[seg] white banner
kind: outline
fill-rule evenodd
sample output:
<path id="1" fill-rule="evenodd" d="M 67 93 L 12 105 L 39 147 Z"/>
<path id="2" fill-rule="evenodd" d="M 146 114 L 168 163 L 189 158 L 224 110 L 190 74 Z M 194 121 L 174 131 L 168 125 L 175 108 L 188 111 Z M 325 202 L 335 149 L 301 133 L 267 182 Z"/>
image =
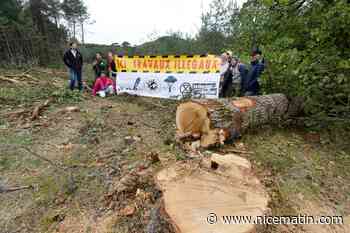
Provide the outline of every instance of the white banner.
<path id="1" fill-rule="evenodd" d="M 175 99 L 181 99 L 185 97 L 215 99 L 219 97 L 219 87 L 220 77 L 219 73 L 146 73 L 141 73 L 121 72 L 117 74 L 117 89 L 118 93 L 125 93 L 142 96 Z"/>

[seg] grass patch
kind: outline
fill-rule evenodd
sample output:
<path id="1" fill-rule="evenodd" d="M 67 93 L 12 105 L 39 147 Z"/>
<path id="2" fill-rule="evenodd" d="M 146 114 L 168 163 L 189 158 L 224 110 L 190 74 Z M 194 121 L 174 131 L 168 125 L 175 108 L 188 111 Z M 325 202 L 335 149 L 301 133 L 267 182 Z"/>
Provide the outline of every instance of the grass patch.
<path id="1" fill-rule="evenodd" d="M 17 133 L 6 133 L 0 134 L 0 145 L 12 145 L 25 146 L 32 145 L 33 141 L 32 135 L 28 132 L 24 131 L 23 132 Z"/>
<path id="2" fill-rule="evenodd" d="M 14 88 L 0 88 L 0 99 L 6 100 L 6 104 L 15 105 L 21 105 L 35 102 L 40 100 L 49 98 L 51 94 L 53 91 L 53 89 L 47 88 L 38 88 L 34 87 L 30 88 L 24 87 L 18 87 Z"/>
<path id="3" fill-rule="evenodd" d="M 258 134 L 249 134 L 244 137 L 244 141 L 254 153 L 250 158 L 254 163 L 259 173 L 261 173 L 263 182 L 270 192 L 272 199 L 271 205 L 275 216 L 293 214 L 300 196 L 309 200 L 322 200 L 326 202 L 330 202 L 342 209 L 344 215 L 349 214 L 350 209 L 346 210 L 345 206 L 349 199 L 347 194 L 350 193 L 350 153 L 341 149 L 346 148 L 344 140 L 336 143 L 329 140 L 330 134 L 325 131 L 321 136 L 322 140 L 328 143 L 310 143 L 305 141 L 303 132 L 291 129 L 278 129 L 266 128 Z"/>
<path id="4" fill-rule="evenodd" d="M 84 99 L 82 93 L 77 90 L 75 91 L 71 91 L 70 89 L 66 88 L 61 88 L 63 89 L 59 89 L 53 92 L 52 92 L 50 96 L 54 98 L 57 103 L 62 104 L 69 104 L 82 102 Z"/>

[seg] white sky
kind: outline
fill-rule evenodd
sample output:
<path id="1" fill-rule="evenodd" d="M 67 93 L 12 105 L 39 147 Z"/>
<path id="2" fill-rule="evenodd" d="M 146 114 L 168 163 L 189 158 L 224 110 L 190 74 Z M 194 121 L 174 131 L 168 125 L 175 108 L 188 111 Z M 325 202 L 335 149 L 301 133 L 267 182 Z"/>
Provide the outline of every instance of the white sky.
<path id="1" fill-rule="evenodd" d="M 207 9 L 211 0 L 85 0 L 87 7 L 92 19 L 97 23 L 86 27 L 86 37 L 85 41 L 89 43 L 107 44 L 116 43 L 121 43 L 126 40 L 133 45 L 140 44 L 149 40 L 151 34 L 163 35 L 168 31 L 179 31 L 193 35 L 197 32 L 200 26 L 200 18 L 202 11 L 202 6 Z M 239 3 L 244 0 L 238 0 Z"/>

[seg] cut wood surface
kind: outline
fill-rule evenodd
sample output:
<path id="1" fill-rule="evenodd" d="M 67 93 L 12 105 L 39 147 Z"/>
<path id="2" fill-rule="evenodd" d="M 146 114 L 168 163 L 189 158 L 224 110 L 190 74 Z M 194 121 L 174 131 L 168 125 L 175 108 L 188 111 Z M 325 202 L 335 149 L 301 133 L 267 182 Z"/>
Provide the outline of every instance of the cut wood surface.
<path id="1" fill-rule="evenodd" d="M 224 144 L 225 141 L 231 138 L 235 135 L 238 135 L 246 129 L 250 127 L 255 127 L 260 125 L 278 121 L 287 117 L 289 102 L 286 96 L 282 94 L 274 94 L 265 96 L 256 96 L 228 99 L 209 100 L 205 99 L 198 100 L 194 100 L 180 104 L 177 109 L 176 117 L 177 133 L 177 138 L 183 138 L 182 135 L 200 136 L 201 144 L 202 147 L 208 147 L 217 144 Z"/>
<path id="2" fill-rule="evenodd" d="M 253 220 L 257 216 L 261 216 L 268 213 L 268 196 L 259 180 L 254 175 L 251 170 L 251 163 L 245 159 L 232 154 L 222 155 L 214 154 L 211 159 L 204 159 L 199 167 L 187 162 L 181 162 L 173 165 L 159 172 L 156 177 L 156 183 L 163 192 L 164 206 L 165 211 L 178 233 L 211 233 L 215 232 L 226 233 L 247 233 L 260 232 L 256 229 L 262 226 L 250 224 L 225 224 L 222 220 L 222 216 L 251 216 Z M 213 224 L 208 223 L 208 216 L 210 216 L 210 221 L 215 221 L 216 217 L 210 214 L 216 214 L 217 218 L 217 222 Z"/>

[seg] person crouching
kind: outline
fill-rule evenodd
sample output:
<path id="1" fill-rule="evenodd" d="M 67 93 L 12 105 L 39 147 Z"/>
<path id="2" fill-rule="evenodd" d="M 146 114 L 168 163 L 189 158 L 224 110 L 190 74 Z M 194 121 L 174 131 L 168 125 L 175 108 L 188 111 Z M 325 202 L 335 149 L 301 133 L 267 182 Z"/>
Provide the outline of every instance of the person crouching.
<path id="1" fill-rule="evenodd" d="M 98 95 L 103 98 L 107 96 L 108 95 L 112 95 L 115 93 L 115 89 L 113 84 L 113 80 L 110 78 L 106 76 L 106 72 L 102 70 L 101 75 L 101 76 L 96 79 L 93 89 L 93 94 L 94 96 Z"/>

